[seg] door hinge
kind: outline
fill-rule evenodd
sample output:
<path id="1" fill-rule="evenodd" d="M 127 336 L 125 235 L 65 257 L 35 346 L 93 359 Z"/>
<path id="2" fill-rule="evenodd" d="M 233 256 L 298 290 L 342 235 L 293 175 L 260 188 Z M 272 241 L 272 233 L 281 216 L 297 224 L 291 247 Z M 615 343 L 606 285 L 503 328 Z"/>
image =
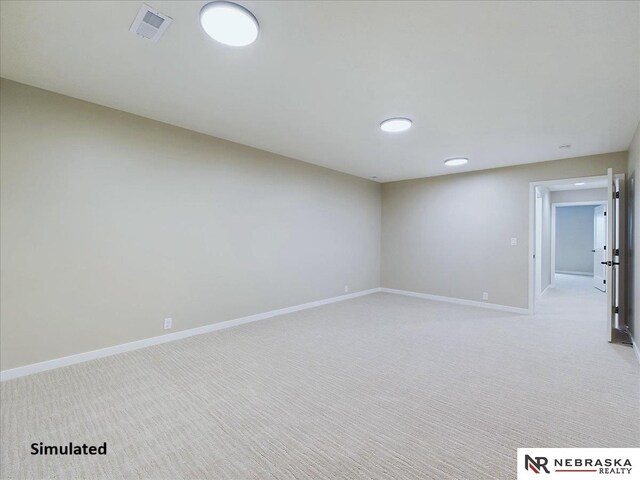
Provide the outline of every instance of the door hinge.
<path id="1" fill-rule="evenodd" d="M 620 197 L 620 193 L 621 192 L 617 191 L 615 192 L 614 193 L 614 198 L 619 199 Z"/>
<path id="2" fill-rule="evenodd" d="M 604 213 L 603 211 L 604 216 L 608 215 L 607 214 L 606 210 Z"/>
<path id="3" fill-rule="evenodd" d="M 615 256 L 619 256 L 620 254 L 620 250 L 618 249 L 614 249 L 614 254 Z"/>
<path id="4" fill-rule="evenodd" d="M 606 279 L 604 279 L 603 282 L 603 284 L 606 284 Z"/>
<path id="5" fill-rule="evenodd" d="M 619 306 L 615 306 L 617 307 L 614 307 L 614 313 L 617 314 L 619 313 Z"/>

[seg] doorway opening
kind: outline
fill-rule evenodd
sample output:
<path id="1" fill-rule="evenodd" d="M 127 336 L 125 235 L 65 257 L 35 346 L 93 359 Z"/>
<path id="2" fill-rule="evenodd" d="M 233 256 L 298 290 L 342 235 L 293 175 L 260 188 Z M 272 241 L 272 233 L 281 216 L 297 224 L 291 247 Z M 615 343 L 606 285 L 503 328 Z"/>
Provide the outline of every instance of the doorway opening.
<path id="1" fill-rule="evenodd" d="M 606 292 L 606 271 L 607 225 L 606 221 L 607 209 L 606 197 L 607 192 L 606 183 L 601 187 L 596 187 L 578 192 L 570 190 L 553 190 L 550 195 L 551 199 L 551 216 L 550 251 L 551 270 L 550 286 L 555 287 L 558 274 L 587 276 L 591 278 L 591 286 L 602 292 Z M 592 200 L 560 202 L 554 201 L 560 194 L 564 198 L 569 197 L 588 198 Z"/>
<path id="2" fill-rule="evenodd" d="M 551 305 L 547 300 L 553 296 L 553 308 L 562 308 L 560 302 L 565 298 L 568 306 L 580 296 L 602 307 L 607 340 L 611 342 L 626 340 L 624 272 L 623 268 L 625 228 L 624 181 L 624 175 L 614 175 L 610 168 L 607 175 L 534 182 L 530 183 L 530 257 L 529 266 L 530 278 L 529 309 L 532 314 L 541 305 Z"/>

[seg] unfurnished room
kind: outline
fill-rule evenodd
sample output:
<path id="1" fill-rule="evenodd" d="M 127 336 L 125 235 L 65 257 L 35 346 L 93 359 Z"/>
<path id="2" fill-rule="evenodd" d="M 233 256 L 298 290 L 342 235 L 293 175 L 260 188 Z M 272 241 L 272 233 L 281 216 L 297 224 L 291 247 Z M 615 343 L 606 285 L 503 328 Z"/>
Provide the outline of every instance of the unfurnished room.
<path id="1" fill-rule="evenodd" d="M 640 478 L 640 204 L 634 175 L 640 175 L 640 1 L 222 1 L 64 1 L 0 0 L 0 479 L 422 480 L 491 480 Z"/>

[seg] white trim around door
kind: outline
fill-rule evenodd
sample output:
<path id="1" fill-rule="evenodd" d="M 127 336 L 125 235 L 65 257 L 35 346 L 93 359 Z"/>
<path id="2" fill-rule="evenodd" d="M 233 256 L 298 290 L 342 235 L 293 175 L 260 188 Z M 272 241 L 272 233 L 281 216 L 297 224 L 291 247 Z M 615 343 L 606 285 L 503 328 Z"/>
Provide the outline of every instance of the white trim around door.
<path id="1" fill-rule="evenodd" d="M 544 181 L 535 181 L 529 183 L 529 252 L 529 263 L 528 261 L 529 277 L 528 312 L 533 314 L 535 311 L 536 294 L 535 263 L 535 213 L 536 187 L 547 187 L 557 185 L 562 185 L 583 182 L 590 182 L 599 181 L 607 178 L 606 174 L 597 176 L 568 178 Z"/>

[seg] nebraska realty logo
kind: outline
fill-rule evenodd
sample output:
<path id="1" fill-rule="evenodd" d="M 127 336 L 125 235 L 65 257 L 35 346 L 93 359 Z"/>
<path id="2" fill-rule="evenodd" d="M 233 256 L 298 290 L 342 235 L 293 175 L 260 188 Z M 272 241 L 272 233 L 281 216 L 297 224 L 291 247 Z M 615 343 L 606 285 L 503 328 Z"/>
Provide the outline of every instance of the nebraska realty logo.
<path id="1" fill-rule="evenodd" d="M 518 464 L 517 469 L 517 480 L 532 479 L 579 478 L 587 480 L 595 477 L 602 478 L 640 478 L 640 448 L 518 448 L 517 453 Z"/>

